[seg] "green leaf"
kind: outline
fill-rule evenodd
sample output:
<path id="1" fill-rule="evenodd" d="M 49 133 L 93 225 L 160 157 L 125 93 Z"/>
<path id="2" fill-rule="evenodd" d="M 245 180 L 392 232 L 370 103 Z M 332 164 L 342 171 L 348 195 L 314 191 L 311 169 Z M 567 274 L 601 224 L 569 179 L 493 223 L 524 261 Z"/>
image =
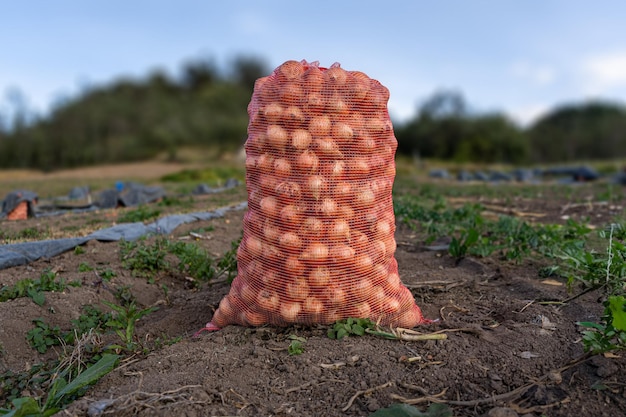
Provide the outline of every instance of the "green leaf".
<path id="1" fill-rule="evenodd" d="M 626 299 L 622 296 L 610 296 L 609 299 L 609 308 L 611 312 L 612 316 L 612 323 L 614 328 L 622 331 L 626 331 Z"/>
<path id="2" fill-rule="evenodd" d="M 64 396 L 73 394 L 80 389 L 96 382 L 105 375 L 115 368 L 115 366 L 119 358 L 119 355 L 111 354 L 108 353 L 103 355 L 101 359 L 93 365 L 88 368 L 77 377 L 55 394 L 49 405 L 58 405 Z"/>
<path id="3" fill-rule="evenodd" d="M 602 331 L 604 331 L 606 327 L 597 323 L 591 322 L 577 322 L 578 325 L 585 327 L 596 329 Z"/>
<path id="4" fill-rule="evenodd" d="M 348 331 L 344 328 L 340 328 L 337 332 L 336 337 L 337 339 L 341 339 L 346 336 L 348 335 Z"/>
<path id="5" fill-rule="evenodd" d="M 22 397 L 15 399 L 11 402 L 14 408 L 14 409 L 9 412 L 5 414 L 4 413 L 5 417 L 18 417 L 37 416 L 41 415 L 41 409 L 39 405 L 36 400 L 31 397 Z"/>
<path id="6" fill-rule="evenodd" d="M 352 326 L 352 331 L 354 334 L 359 336 L 363 336 L 365 332 L 365 329 L 361 326 L 362 325 L 356 324 Z"/>
<path id="7" fill-rule="evenodd" d="M 379 409 L 368 417 L 452 417 L 452 411 L 444 404 L 433 403 L 428 408 L 426 412 L 422 412 L 413 406 L 406 404 L 392 404 L 389 408 Z"/>
<path id="8" fill-rule="evenodd" d="M 45 302 L 45 293 L 42 291 L 38 291 L 34 289 L 29 289 L 28 291 L 28 295 L 37 305 L 42 306 Z"/>

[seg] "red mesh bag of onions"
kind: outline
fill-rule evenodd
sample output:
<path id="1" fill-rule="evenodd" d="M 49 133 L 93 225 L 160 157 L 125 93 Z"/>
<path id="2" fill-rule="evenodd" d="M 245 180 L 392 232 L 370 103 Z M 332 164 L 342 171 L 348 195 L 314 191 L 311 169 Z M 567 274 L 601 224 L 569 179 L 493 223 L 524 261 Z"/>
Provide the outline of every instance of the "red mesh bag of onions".
<path id="1" fill-rule="evenodd" d="M 287 61 L 268 76 L 257 80 L 248 110 L 249 117 L 248 136 L 245 146 L 248 207 L 243 224 L 243 236 L 238 252 L 238 275 L 233 281 L 230 291 L 221 301 L 205 330 L 215 330 L 230 324 L 246 326 L 304 324 L 329 324 L 348 317 L 368 318 L 383 325 L 413 327 L 425 321 L 411 293 L 401 282 L 395 257 L 395 222 L 392 198 L 397 143 L 387 109 L 388 89 L 362 72 L 343 70 L 338 63 L 324 69 L 316 63 Z"/>

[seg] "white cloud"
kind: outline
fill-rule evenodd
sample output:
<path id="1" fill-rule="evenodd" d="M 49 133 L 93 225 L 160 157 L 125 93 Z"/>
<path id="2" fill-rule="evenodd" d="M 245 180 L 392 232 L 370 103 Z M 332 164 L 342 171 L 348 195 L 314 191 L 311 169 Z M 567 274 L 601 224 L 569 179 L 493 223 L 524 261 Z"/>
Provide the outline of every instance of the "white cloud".
<path id="1" fill-rule="evenodd" d="M 552 109 L 552 106 L 544 103 L 536 103 L 534 104 L 527 105 L 520 107 L 511 109 L 507 112 L 521 127 L 526 127 L 536 122 L 539 118 L 543 116 Z"/>
<path id="2" fill-rule="evenodd" d="M 545 86 L 553 83 L 556 78 L 556 70 L 550 66 L 532 64 L 528 62 L 522 61 L 514 64 L 511 69 L 512 75 L 518 78 L 530 81 L 534 84 L 541 86 Z"/>
<path id="3" fill-rule="evenodd" d="M 626 88 L 626 51 L 619 51 L 617 52 L 605 53 L 589 57 L 583 62 L 582 67 L 583 85 L 585 89 L 585 93 L 589 95 L 601 95 L 607 93 L 611 93 L 615 88 Z"/>

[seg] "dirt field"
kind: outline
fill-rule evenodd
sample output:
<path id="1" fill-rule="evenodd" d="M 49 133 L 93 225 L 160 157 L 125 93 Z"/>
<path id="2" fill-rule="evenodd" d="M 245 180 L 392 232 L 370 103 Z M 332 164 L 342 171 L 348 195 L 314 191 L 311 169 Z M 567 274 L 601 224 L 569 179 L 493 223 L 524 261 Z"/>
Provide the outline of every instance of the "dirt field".
<path id="1" fill-rule="evenodd" d="M 540 264 L 529 259 L 517 264 L 494 258 L 466 258 L 458 263 L 445 252 L 425 249 L 422 236 L 398 221 L 396 254 L 403 283 L 409 287 L 426 317 L 439 321 L 416 329 L 425 332 L 446 331 L 446 340 L 411 342 L 385 339 L 369 335 L 332 340 L 326 336 L 328 327 L 246 328 L 235 326 L 193 337 L 209 320 L 230 286 L 224 281 L 193 288 L 184 274 L 170 271 L 157 273 L 153 281 L 134 276 L 121 264 L 119 243 L 89 242 L 82 253 L 69 252 L 51 259 L 0 271 L 0 283 L 7 286 L 27 277 L 36 278 L 51 268 L 67 281 L 82 281 L 81 287 L 68 287 L 64 292 L 48 292 L 41 307 L 26 297 L 0 303 L 0 372 L 21 371 L 57 356 L 63 350 L 58 345 L 43 355 L 30 347 L 25 337 L 37 317 L 66 331 L 83 312 L 83 306 L 90 305 L 106 310 L 101 301 L 118 302 L 115 293 L 128 288 L 142 307 L 155 306 L 159 309 L 139 320 L 136 333 L 145 351 L 126 357 L 121 364 L 59 415 L 65 416 L 130 415 L 149 416 L 366 416 L 393 403 L 409 402 L 424 411 L 431 402 L 445 402 L 456 416 L 626 416 L 626 358 L 618 356 L 584 357 L 579 321 L 598 321 L 603 310 L 594 291 L 565 304 L 552 303 L 572 296 L 563 281 L 539 278 Z M 614 217 L 624 215 L 622 207 L 609 204 L 580 204 L 582 188 L 570 200 L 558 197 L 513 200 L 481 199 L 499 212 L 539 214 L 540 221 L 563 222 L 565 218 L 587 217 L 600 228 Z M 216 256 L 222 256 L 241 234 L 243 211 L 231 211 L 223 218 L 181 226 L 168 239 L 194 242 Z M 15 232 L 25 228 L 47 228 L 50 237 L 76 235 L 113 224 L 118 213 L 109 211 L 0 224 L 0 229 Z M 198 198 L 190 206 L 164 208 L 164 212 L 209 210 L 245 200 L 245 190 L 241 189 L 224 195 Z M 82 264 L 114 271 L 117 275 L 104 283 L 93 271 L 79 272 Z M 302 355 L 289 355 L 290 334 L 304 338 Z M 25 390 L 22 395 L 41 396 L 45 391 Z M 189 232 L 200 230 L 203 239 L 194 239 Z M 115 335 L 107 335 L 102 343 L 115 342 Z"/>

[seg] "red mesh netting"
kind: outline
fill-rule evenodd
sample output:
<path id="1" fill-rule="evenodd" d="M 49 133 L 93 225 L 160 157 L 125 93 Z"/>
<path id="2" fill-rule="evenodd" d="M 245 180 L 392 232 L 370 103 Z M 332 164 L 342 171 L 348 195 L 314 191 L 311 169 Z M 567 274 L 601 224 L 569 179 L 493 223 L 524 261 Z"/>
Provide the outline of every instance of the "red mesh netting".
<path id="1" fill-rule="evenodd" d="M 395 223 L 392 198 L 397 143 L 387 109 L 389 90 L 362 72 L 343 70 L 338 63 L 324 69 L 316 63 L 286 61 L 269 76 L 257 80 L 248 110 L 249 117 L 248 138 L 245 145 L 248 210 L 244 217 L 243 236 L 238 252 L 238 274 L 207 327 L 213 330 L 233 323 L 246 326 L 304 324 L 329 324 L 348 317 L 369 318 L 384 325 L 414 327 L 424 320 L 412 294 L 401 282 L 395 257 Z"/>

